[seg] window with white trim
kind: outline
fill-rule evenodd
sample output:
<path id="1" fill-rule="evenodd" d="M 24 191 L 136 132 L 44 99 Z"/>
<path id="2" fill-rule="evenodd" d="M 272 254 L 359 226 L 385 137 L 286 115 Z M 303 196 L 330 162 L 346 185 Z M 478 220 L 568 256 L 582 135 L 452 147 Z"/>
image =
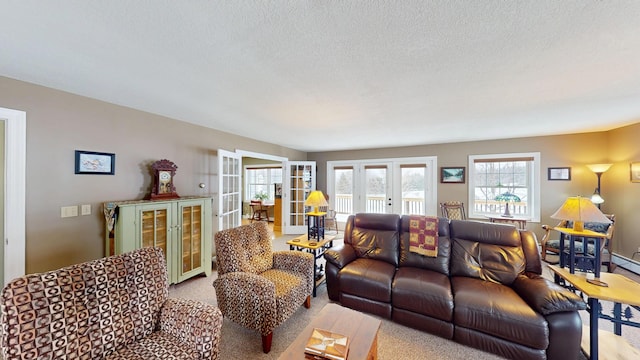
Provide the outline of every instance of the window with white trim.
<path id="1" fill-rule="evenodd" d="M 514 153 L 512 154 L 473 155 L 469 157 L 469 204 L 468 209 L 469 217 L 478 218 L 489 216 L 505 214 L 506 208 L 509 208 L 508 214 L 531 221 L 539 221 L 540 215 L 540 193 L 540 153 Z"/>
<path id="2" fill-rule="evenodd" d="M 252 166 L 250 167 L 245 167 L 245 195 L 246 201 L 257 198 L 257 195 L 262 195 L 267 197 L 262 200 L 269 201 L 273 201 L 275 198 L 275 188 L 274 184 L 278 183 L 282 184 L 282 167 L 264 166 L 265 167 L 256 166 Z"/>

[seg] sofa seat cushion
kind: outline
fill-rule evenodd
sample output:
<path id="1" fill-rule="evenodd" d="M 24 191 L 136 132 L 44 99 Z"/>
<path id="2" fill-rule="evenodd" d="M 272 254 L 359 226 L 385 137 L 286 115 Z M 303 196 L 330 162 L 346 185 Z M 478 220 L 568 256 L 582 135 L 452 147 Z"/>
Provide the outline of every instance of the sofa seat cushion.
<path id="1" fill-rule="evenodd" d="M 125 347 L 119 349 L 105 358 L 105 360 L 128 359 L 144 360 L 149 359 L 187 360 L 194 360 L 199 359 L 199 354 L 193 349 L 189 349 L 185 348 L 185 344 L 169 334 L 157 331 L 137 342 L 130 344 Z"/>
<path id="2" fill-rule="evenodd" d="M 395 271 L 395 266 L 384 261 L 365 258 L 358 258 L 342 269 L 339 274 L 339 282 L 342 292 L 380 302 L 391 303 L 391 286 Z"/>
<path id="3" fill-rule="evenodd" d="M 478 331 L 535 349 L 544 349 L 548 348 L 549 334 L 548 325 L 543 316 L 536 312 L 510 287 L 492 282 L 468 277 L 451 277 L 452 289 L 455 301 L 454 316 L 454 325 Z"/>
<path id="4" fill-rule="evenodd" d="M 280 324 L 287 320 L 298 309 L 291 304 L 301 304 L 305 300 L 309 293 L 307 280 L 302 274 L 287 270 L 275 269 L 270 269 L 259 275 L 269 280 L 275 285 L 275 297 L 277 314 L 273 314 L 276 320 L 276 324 Z"/>
<path id="5" fill-rule="evenodd" d="M 453 317 L 454 304 L 449 277 L 439 272 L 411 267 L 402 267 L 397 270 L 393 283 L 392 290 L 392 303 L 395 308 L 407 310 L 420 314 L 446 321 L 451 322 Z"/>

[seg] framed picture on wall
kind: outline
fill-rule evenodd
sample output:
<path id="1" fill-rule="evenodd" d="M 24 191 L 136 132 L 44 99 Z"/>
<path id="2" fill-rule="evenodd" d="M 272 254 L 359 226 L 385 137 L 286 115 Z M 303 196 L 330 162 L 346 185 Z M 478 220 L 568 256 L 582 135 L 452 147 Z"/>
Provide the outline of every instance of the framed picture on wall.
<path id="1" fill-rule="evenodd" d="M 86 174 L 109 175 L 115 175 L 115 154 L 109 153 L 93 152 L 89 151 L 75 150 L 75 174 Z"/>
<path id="2" fill-rule="evenodd" d="M 571 168 L 569 167 L 549 167 L 548 170 L 548 180 L 558 180 L 567 181 L 571 180 Z"/>
<path id="3" fill-rule="evenodd" d="M 441 167 L 441 172 L 440 183 L 465 183 L 465 167 Z"/>

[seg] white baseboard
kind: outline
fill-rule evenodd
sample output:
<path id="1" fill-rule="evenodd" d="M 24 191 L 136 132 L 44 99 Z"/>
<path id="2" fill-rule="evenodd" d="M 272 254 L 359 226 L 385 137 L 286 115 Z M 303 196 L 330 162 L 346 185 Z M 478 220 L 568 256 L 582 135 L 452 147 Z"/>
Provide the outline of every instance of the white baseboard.
<path id="1" fill-rule="evenodd" d="M 636 274 L 640 275 L 640 262 L 614 253 L 613 255 L 612 253 L 612 259 L 613 263 L 630 271 Z"/>

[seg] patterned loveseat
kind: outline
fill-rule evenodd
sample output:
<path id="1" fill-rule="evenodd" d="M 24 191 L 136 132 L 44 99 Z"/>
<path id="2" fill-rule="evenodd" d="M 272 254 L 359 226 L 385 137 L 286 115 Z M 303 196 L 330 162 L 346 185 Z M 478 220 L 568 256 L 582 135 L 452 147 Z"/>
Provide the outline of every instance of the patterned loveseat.
<path id="1" fill-rule="evenodd" d="M 2 335 L 0 341 L 4 360 L 19 359 L 217 359 L 222 322 L 222 315 L 219 309 L 211 305 L 191 300 L 168 298 L 168 284 L 166 266 L 162 250 L 158 248 L 144 248 L 132 252 L 91 261 L 40 274 L 30 274 L 12 281 L 2 290 Z"/>

